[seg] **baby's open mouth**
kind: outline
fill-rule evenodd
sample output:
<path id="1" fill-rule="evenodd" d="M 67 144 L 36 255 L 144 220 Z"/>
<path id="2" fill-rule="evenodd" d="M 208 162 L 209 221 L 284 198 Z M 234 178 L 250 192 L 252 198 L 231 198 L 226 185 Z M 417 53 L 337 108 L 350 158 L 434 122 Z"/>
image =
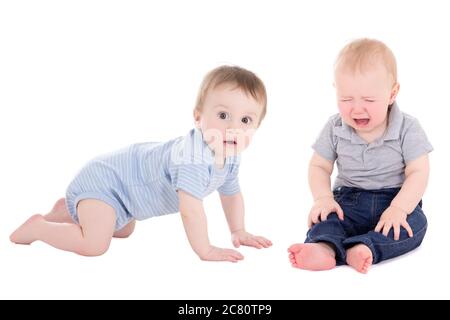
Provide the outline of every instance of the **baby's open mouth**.
<path id="1" fill-rule="evenodd" d="M 365 126 L 369 123 L 370 119 L 368 118 L 362 118 L 360 119 L 353 119 L 358 126 Z"/>
<path id="2" fill-rule="evenodd" d="M 225 144 L 228 145 L 235 145 L 238 143 L 234 140 L 226 140 L 222 142 Z"/>

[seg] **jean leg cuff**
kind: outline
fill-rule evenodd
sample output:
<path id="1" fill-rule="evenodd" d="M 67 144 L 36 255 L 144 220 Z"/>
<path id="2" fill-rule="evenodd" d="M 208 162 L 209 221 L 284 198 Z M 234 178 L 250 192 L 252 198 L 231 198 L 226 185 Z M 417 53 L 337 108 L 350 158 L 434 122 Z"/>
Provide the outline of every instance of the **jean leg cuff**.
<path id="1" fill-rule="evenodd" d="M 325 242 L 329 243 L 333 245 L 336 256 L 335 257 L 337 265 L 341 265 L 346 263 L 346 251 L 343 245 L 343 242 L 344 238 L 340 239 L 338 239 L 334 236 L 325 235 L 322 235 L 318 236 L 313 238 L 315 239 L 313 239 L 309 237 L 308 236 L 304 243 L 310 243 Z"/>

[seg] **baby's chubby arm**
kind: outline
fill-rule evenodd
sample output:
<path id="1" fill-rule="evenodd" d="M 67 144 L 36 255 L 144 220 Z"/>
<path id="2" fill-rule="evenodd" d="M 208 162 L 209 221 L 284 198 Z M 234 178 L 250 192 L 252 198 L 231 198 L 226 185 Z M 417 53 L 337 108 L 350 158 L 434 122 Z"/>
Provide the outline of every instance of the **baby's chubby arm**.
<path id="1" fill-rule="evenodd" d="M 408 163 L 405 169 L 405 180 L 399 192 L 390 204 L 397 206 L 410 214 L 415 208 L 421 199 L 426 189 L 429 176 L 429 161 L 428 154 L 426 154 Z"/>
<path id="2" fill-rule="evenodd" d="M 334 199 L 331 189 L 331 175 L 333 171 L 334 162 L 326 159 L 315 152 L 310 161 L 308 175 L 310 189 L 314 200 L 314 204 L 310 211 L 308 219 L 308 227 L 311 228 L 313 224 L 319 223 L 321 221 L 325 221 L 330 213 L 336 212 L 340 220 L 344 220 L 344 213 L 342 209 Z"/>
<path id="3" fill-rule="evenodd" d="M 245 211 L 243 197 L 241 191 L 231 196 L 220 194 L 221 203 L 226 217 L 231 234 L 232 241 L 233 245 L 237 248 L 241 245 L 250 246 L 260 249 L 261 248 L 267 248 L 273 245 L 271 241 L 261 236 L 256 236 L 247 232 L 245 229 L 244 214 Z"/>
<path id="4" fill-rule="evenodd" d="M 207 229 L 207 221 L 202 201 L 181 190 L 178 190 L 179 203 L 179 207 L 182 219 L 187 237 L 192 248 L 200 258 L 201 260 L 210 261 L 225 261 L 236 262 L 243 259 L 243 256 L 238 252 L 232 249 L 226 249 L 215 247 L 210 244 Z"/>
<path id="5" fill-rule="evenodd" d="M 407 230 L 410 237 L 414 236 L 412 230 L 406 220 L 408 215 L 413 212 L 423 195 L 427 186 L 429 175 L 429 161 L 428 154 L 425 154 L 407 164 L 405 170 L 405 180 L 399 192 L 391 202 L 391 205 L 383 213 L 375 229 L 376 232 L 382 232 L 386 237 L 388 234 L 390 229 L 394 228 L 394 239 L 398 241 L 400 234 L 400 226 L 403 226 Z"/>

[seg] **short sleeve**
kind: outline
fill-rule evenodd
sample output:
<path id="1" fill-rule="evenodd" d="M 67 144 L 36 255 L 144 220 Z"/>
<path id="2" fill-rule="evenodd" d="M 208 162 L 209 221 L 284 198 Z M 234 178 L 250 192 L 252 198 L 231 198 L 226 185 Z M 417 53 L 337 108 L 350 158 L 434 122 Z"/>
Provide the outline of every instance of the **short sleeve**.
<path id="1" fill-rule="evenodd" d="M 433 148 L 420 124 L 418 120 L 413 117 L 409 124 L 405 127 L 401 143 L 403 155 L 404 160 L 406 164 L 411 161 L 416 159 L 421 156 L 430 152 L 434 149 Z"/>
<path id="2" fill-rule="evenodd" d="M 334 118 L 332 117 L 327 123 L 322 130 L 319 135 L 312 147 L 319 155 L 331 161 L 335 161 L 337 157 L 334 133 Z"/>
<path id="3" fill-rule="evenodd" d="M 171 185 L 176 191 L 181 190 L 187 193 L 200 200 L 201 200 L 205 197 L 205 193 L 209 182 L 209 175 L 210 177 L 208 166 L 203 164 L 176 164 L 178 165 L 173 165 L 169 168 L 169 172 L 171 180 Z"/>
<path id="4" fill-rule="evenodd" d="M 237 165 L 233 165 L 230 170 L 230 171 L 225 179 L 225 181 L 223 185 L 218 188 L 218 192 L 223 195 L 230 196 L 240 192 L 240 189 L 238 176 L 239 166 Z"/>

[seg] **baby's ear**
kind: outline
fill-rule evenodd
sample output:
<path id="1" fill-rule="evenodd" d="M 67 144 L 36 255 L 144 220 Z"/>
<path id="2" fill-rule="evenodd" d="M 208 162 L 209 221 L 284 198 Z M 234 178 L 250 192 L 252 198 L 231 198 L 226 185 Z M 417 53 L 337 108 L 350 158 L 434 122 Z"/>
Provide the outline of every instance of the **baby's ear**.
<path id="1" fill-rule="evenodd" d="M 201 112 L 199 110 L 195 109 L 193 111 L 193 115 L 196 128 L 200 128 Z"/>
<path id="2" fill-rule="evenodd" d="M 391 91 L 391 94 L 389 104 L 390 105 L 395 102 L 397 96 L 400 88 L 400 84 L 398 83 L 396 83 L 393 87 Z"/>

